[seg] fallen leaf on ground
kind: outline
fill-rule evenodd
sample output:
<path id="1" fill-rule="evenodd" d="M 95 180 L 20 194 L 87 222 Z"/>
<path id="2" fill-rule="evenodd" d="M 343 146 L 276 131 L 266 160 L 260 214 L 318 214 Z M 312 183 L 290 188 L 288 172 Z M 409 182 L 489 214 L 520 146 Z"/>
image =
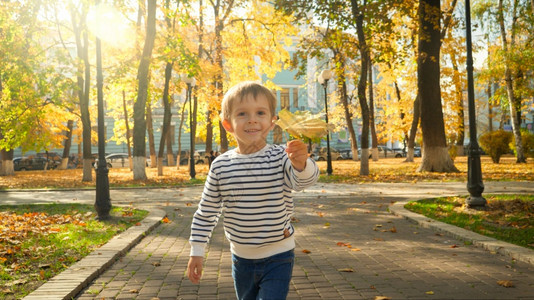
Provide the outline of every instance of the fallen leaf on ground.
<path id="1" fill-rule="evenodd" d="M 361 249 L 357 248 L 352 248 L 351 251 L 361 251 Z"/>
<path id="2" fill-rule="evenodd" d="M 312 253 L 311 252 L 311 251 L 306 249 L 303 249 L 302 252 L 306 254 Z"/>
<path id="3" fill-rule="evenodd" d="M 512 281 L 506 280 L 500 280 L 496 282 L 501 286 L 508 288 L 510 287 L 514 287 L 514 285 Z"/>
<path id="4" fill-rule="evenodd" d="M 164 217 L 162 220 L 163 223 L 169 223 L 172 221 L 167 218 L 169 217 Z"/>
<path id="5" fill-rule="evenodd" d="M 425 294 L 432 295 L 434 295 L 434 292 L 432 291 L 428 291 L 426 292 L 425 293 Z"/>
<path id="6" fill-rule="evenodd" d="M 375 296 L 374 300 L 391 300 L 391 298 L 386 296 Z"/>
<path id="7" fill-rule="evenodd" d="M 351 268 L 342 268 L 337 270 L 340 272 L 353 272 L 355 271 Z"/>

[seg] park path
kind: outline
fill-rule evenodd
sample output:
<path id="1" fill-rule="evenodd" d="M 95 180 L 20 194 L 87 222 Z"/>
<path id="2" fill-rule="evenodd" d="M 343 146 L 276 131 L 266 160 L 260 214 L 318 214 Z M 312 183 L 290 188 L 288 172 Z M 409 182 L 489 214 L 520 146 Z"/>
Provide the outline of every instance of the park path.
<path id="1" fill-rule="evenodd" d="M 388 211 L 389 205 L 398 201 L 448 195 L 467 194 L 464 183 L 439 183 L 368 184 L 347 185 L 331 184 L 318 184 L 311 189 L 295 194 L 296 210 L 296 261 L 289 299 L 374 299 L 377 295 L 394 299 L 534 299 L 534 265 L 526 263 L 467 244 L 459 240 L 418 225 Z M 162 208 L 172 222 L 162 223 L 84 289 L 75 299 L 235 299 L 231 275 L 230 254 L 221 226 L 217 226 L 208 250 L 203 279 L 199 285 L 192 285 L 184 275 L 189 255 L 189 227 L 202 187 L 173 189 L 123 189 L 111 191 L 112 203 L 117 204 Z M 94 191 L 51 191 L 47 192 L 16 192 L 0 195 L 1 202 L 5 204 L 12 202 L 94 202 Z M 485 193 L 517 192 L 534 194 L 534 183 L 488 182 Z M 511 281 L 515 287 L 507 288 L 497 284 L 501 280 Z"/>

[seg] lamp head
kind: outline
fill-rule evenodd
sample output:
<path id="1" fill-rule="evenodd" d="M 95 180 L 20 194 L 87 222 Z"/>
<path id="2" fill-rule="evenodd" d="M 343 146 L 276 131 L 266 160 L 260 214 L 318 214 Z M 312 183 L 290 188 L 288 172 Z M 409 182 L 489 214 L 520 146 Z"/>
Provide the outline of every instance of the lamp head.
<path id="1" fill-rule="evenodd" d="M 188 85 L 195 86 L 196 82 L 195 78 L 194 77 L 190 77 L 186 74 L 182 74 L 181 77 L 182 81 Z"/>
<path id="2" fill-rule="evenodd" d="M 328 69 L 326 69 L 321 72 L 320 77 L 324 78 L 324 81 L 327 81 L 331 79 L 332 77 L 332 71 Z"/>
<path id="3" fill-rule="evenodd" d="M 321 85 L 325 85 L 326 82 L 332 78 L 332 71 L 328 69 L 324 69 L 320 74 L 317 79 L 318 81 Z"/>

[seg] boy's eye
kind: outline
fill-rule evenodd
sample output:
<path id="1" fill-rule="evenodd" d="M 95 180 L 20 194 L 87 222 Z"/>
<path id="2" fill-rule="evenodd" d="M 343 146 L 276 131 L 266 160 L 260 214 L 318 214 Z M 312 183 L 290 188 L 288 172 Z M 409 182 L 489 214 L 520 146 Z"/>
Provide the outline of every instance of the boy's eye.
<path id="1" fill-rule="evenodd" d="M 258 114 L 260 115 L 264 115 L 267 114 L 263 111 L 259 111 Z"/>
<path id="2" fill-rule="evenodd" d="M 241 112 L 237 113 L 237 116 L 243 116 L 246 114 L 244 112 Z"/>

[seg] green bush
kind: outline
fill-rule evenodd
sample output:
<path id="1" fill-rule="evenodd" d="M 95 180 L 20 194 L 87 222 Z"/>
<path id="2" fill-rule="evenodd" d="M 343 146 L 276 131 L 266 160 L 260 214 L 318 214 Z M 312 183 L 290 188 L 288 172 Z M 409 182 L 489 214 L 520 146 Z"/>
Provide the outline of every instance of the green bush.
<path id="1" fill-rule="evenodd" d="M 511 152 L 510 151 L 509 143 L 513 140 L 513 134 L 510 132 L 502 130 L 498 130 L 496 131 L 488 132 L 484 134 L 479 138 L 479 142 L 481 147 L 492 159 L 493 163 L 499 163 L 501 155 Z"/>
<path id="2" fill-rule="evenodd" d="M 529 157 L 534 158 L 534 134 L 526 130 L 521 130 L 521 135 L 522 145 L 525 157 Z M 510 147 L 514 152 L 517 155 L 515 143 L 515 139 L 513 139 L 510 143 Z"/>

